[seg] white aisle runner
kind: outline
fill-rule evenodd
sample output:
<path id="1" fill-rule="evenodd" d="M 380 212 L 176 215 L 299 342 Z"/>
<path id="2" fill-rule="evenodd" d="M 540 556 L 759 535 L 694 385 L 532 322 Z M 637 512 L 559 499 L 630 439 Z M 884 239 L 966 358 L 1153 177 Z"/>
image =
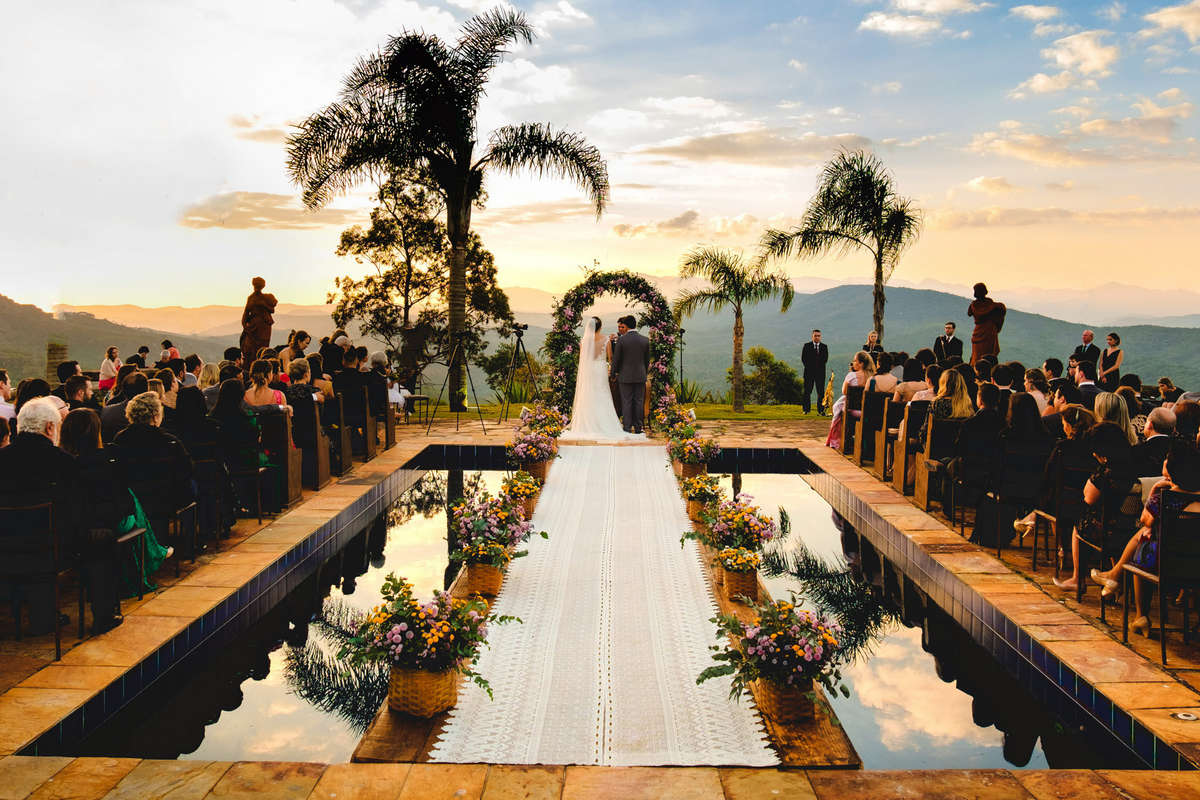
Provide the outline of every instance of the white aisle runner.
<path id="1" fill-rule="evenodd" d="M 493 610 L 524 620 L 489 630 L 490 648 L 482 652 L 476 667 L 492 684 L 494 701 L 472 684 L 464 684 L 458 704 L 431 755 L 433 761 L 537 764 L 686 765 L 769 765 L 778 763 L 748 697 L 738 704 L 728 700 L 729 679 L 695 683 L 696 676 L 712 662 L 708 647 L 715 642 L 715 604 L 702 574 L 695 543 L 678 544 L 689 520 L 661 447 L 566 446 L 552 468 L 534 517 L 535 528 L 550 532 L 550 540 L 531 539 L 528 556 L 514 561 Z"/>

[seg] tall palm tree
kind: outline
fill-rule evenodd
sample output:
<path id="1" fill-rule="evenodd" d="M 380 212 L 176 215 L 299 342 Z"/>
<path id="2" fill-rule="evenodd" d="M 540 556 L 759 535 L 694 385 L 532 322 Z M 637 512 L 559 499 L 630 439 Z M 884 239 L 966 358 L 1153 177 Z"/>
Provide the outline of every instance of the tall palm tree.
<path id="1" fill-rule="evenodd" d="M 869 251 L 874 259 L 873 323 L 882 341 L 884 330 L 884 285 L 893 273 L 904 250 L 917 240 L 921 227 L 921 213 L 912 200 L 897 194 L 891 174 L 874 154 L 856 151 L 840 153 L 825 165 L 819 177 L 817 191 L 809 203 L 798 226 L 790 231 L 770 229 L 762 236 L 761 246 L 764 259 L 792 256 L 815 257 L 831 253 L 840 256 L 861 248 Z"/>
<path id="2" fill-rule="evenodd" d="M 534 31 L 520 11 L 499 7 L 465 21 L 459 39 L 451 46 L 435 36 L 409 30 L 389 39 L 381 50 L 360 59 L 345 79 L 337 101 L 306 119 L 288 140 L 288 166 L 293 182 L 302 187 L 304 203 L 313 210 L 366 179 L 381 183 L 398 174 L 415 173 L 418 181 L 439 195 L 444 203 L 450 251 L 448 286 L 448 325 L 452 338 L 465 329 L 467 290 L 466 261 L 472 210 L 485 198 L 485 176 L 490 170 L 509 174 L 523 169 L 568 178 L 587 193 L 599 216 L 608 202 L 609 186 L 606 164 L 599 151 L 578 134 L 539 123 L 508 124 L 493 131 L 481 148 L 477 132 L 477 110 L 491 72 L 507 53 L 510 44 L 533 41 Z M 462 353 L 450 365 L 451 406 L 460 411 L 465 397 Z"/>
<path id="3" fill-rule="evenodd" d="M 731 306 L 734 312 L 732 381 L 733 411 L 744 412 L 743 386 L 744 382 L 743 361 L 744 328 L 743 313 L 745 307 L 781 296 L 781 313 L 788 311 L 795 291 L 788 277 L 781 273 L 769 273 L 761 263 L 746 263 L 740 253 L 709 247 L 697 247 L 685 255 L 678 270 L 682 278 L 702 277 L 710 283 L 708 287 L 683 291 L 673 302 L 673 311 L 677 320 L 703 309 L 715 313 Z"/>

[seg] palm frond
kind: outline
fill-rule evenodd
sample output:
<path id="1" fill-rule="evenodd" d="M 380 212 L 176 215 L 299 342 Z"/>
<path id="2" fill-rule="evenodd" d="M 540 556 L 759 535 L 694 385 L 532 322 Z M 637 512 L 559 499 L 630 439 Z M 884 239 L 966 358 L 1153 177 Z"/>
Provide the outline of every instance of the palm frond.
<path id="1" fill-rule="evenodd" d="M 455 47 L 456 60 L 463 75 L 463 89 L 480 95 L 492 69 L 509 53 L 508 46 L 520 42 L 531 44 L 536 34 L 522 11 L 501 6 L 472 17 L 463 24 L 463 33 Z"/>
<path id="2" fill-rule="evenodd" d="M 386 662 L 370 662 L 354 665 L 331 654 L 315 643 L 310 642 L 303 648 L 289 648 L 285 656 L 284 678 L 298 696 L 321 710 L 333 713 L 347 721 L 356 733 L 364 733 L 387 696 L 390 668 Z"/>
<path id="3" fill-rule="evenodd" d="M 555 129 L 540 123 L 523 123 L 500 127 L 492 133 L 487 152 L 474 167 L 481 172 L 486 165 L 511 174 L 523 169 L 530 169 L 540 176 L 549 175 L 567 178 L 587 193 L 599 216 L 607 205 L 610 192 L 607 165 L 597 148 L 587 142 L 581 134 Z"/>
<path id="4" fill-rule="evenodd" d="M 691 316 L 700 310 L 706 310 L 713 314 L 722 310 L 731 302 L 727 295 L 715 289 L 690 289 L 682 291 L 676 298 L 672 305 L 672 311 L 677 321 Z"/>

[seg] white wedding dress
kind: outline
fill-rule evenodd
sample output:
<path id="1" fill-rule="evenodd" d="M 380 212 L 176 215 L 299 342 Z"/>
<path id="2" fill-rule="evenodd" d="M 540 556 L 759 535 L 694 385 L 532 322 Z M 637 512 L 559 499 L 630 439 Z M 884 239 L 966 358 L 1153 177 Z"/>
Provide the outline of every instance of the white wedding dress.
<path id="1" fill-rule="evenodd" d="M 608 376 L 609 370 L 606 358 L 606 338 L 598 335 L 596 320 L 589 318 L 580 341 L 580 354 L 569 426 L 559 440 L 566 442 L 584 442 L 615 443 L 644 440 L 643 436 L 625 432 L 614 408 Z"/>

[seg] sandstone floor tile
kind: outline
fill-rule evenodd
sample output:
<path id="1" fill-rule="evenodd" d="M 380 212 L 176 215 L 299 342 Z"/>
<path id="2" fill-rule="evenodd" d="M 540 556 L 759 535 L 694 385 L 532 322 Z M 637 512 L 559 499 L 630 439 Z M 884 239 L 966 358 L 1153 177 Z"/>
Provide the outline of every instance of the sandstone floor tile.
<path id="1" fill-rule="evenodd" d="M 119 678 L 126 671 L 124 667 L 110 666 L 77 666 L 53 664 L 44 668 L 18 685 L 24 688 L 75 689 L 83 689 L 97 692 Z"/>
<path id="2" fill-rule="evenodd" d="M 399 797 L 412 765 L 408 764 L 335 764 L 328 766 L 310 796 L 310 800 L 394 800 Z"/>
<path id="3" fill-rule="evenodd" d="M 1112 785 L 1090 770 L 1014 770 L 1013 775 L 1036 800 L 1075 800 L 1080 797 L 1089 800 L 1122 800 L 1122 797 Z"/>
<path id="4" fill-rule="evenodd" d="M 1032 624 L 1023 626 L 1030 636 L 1039 641 L 1111 641 L 1110 635 L 1088 624 L 1082 622 L 1078 624 L 1054 625 L 1040 625 Z"/>
<path id="5" fill-rule="evenodd" d="M 11 755 L 0 760 L 0 800 L 21 800 L 73 761 L 71 757 L 32 757 Z"/>
<path id="6" fill-rule="evenodd" d="M 1140 800 L 1149 800 L 1153 798 L 1168 798 L 1179 799 L 1200 797 L 1200 771 L 1176 772 L 1138 770 L 1098 770 L 1097 774 Z"/>
<path id="7" fill-rule="evenodd" d="M 93 692 L 83 689 L 38 689 L 17 687 L 0 696 L 0 743 L 0 750 L 14 752 L 38 736 L 91 697 Z"/>
<path id="8" fill-rule="evenodd" d="M 264 568 L 257 565 L 221 565 L 213 564 L 201 567 L 183 581 L 180 585 L 210 587 L 239 588 L 250 581 L 256 575 Z"/>
<path id="9" fill-rule="evenodd" d="M 105 800 L 202 800 L 229 768 L 229 762 L 215 762 L 180 760 L 144 760 L 135 767 L 105 796 Z"/>
<path id="10" fill-rule="evenodd" d="M 400 796 L 400 800 L 480 800 L 488 772 L 488 765 L 428 764 L 413 764 Z"/>
<path id="11" fill-rule="evenodd" d="M 139 763 L 139 758 L 77 758 L 30 795 L 29 800 L 100 800 Z"/>
<path id="12" fill-rule="evenodd" d="M 224 566 L 228 565 L 247 566 L 253 565 L 264 567 L 276 560 L 272 555 L 266 553 L 247 551 L 239 547 L 215 556 L 211 563 L 215 566 Z"/>
<path id="13" fill-rule="evenodd" d="M 1165 741 L 1169 743 L 1182 742 L 1200 742 L 1200 720 L 1189 721 L 1174 718 L 1172 714 L 1184 712 L 1200 718 L 1200 707 L 1177 707 L 1138 709 L 1129 711 L 1132 716 Z"/>
<path id="14" fill-rule="evenodd" d="M 816 796 L 806 775 L 799 771 L 787 771 L 771 769 L 730 768 L 720 770 L 720 777 L 726 800 L 815 800 Z"/>
<path id="15" fill-rule="evenodd" d="M 1136 654 L 1114 641 L 1055 642 L 1045 642 L 1046 648 L 1090 683 L 1151 681 L 1163 682 L 1166 677 L 1165 673 Z"/>
<path id="16" fill-rule="evenodd" d="M 808 776 L 819 800 L 897 800 L 901 798 L 927 800 L 1030 800 L 1031 796 L 1009 772 L 1004 770 L 918 771 L 853 771 L 832 770 L 808 772 Z"/>
<path id="17" fill-rule="evenodd" d="M 224 798 L 228 800 L 256 800 L 267 797 L 283 800 L 304 800 L 308 798 L 325 769 L 325 765 L 302 763 L 272 762 L 239 762 L 230 766 L 210 792 L 211 798 Z"/>
<path id="18" fill-rule="evenodd" d="M 930 556 L 936 561 L 944 566 L 952 573 L 1006 573 L 1010 572 L 1007 566 L 992 556 L 982 553 L 962 552 L 964 553 L 940 553 Z"/>
<path id="19" fill-rule="evenodd" d="M 100 665 L 130 667 L 139 662 L 186 627 L 189 621 L 185 618 L 136 615 L 129 615 L 121 626 L 97 637 L 90 639 L 63 656 L 62 663 L 66 665 Z"/>
<path id="20" fill-rule="evenodd" d="M 562 793 L 566 768 L 560 766 L 522 765 L 492 765 L 489 770 L 481 800 L 558 800 Z"/>
<path id="21" fill-rule="evenodd" d="M 21 642 L 11 641 L 5 643 L 10 646 L 0 653 L 0 693 L 17 685 L 41 669 L 53 656 L 42 657 L 32 654 L 36 649 L 25 650 L 25 645 L 28 639 Z M 64 647 L 69 648 L 73 642 L 64 640 Z M 51 641 L 46 650 L 52 649 L 53 645 Z"/>
<path id="22" fill-rule="evenodd" d="M 567 767 L 562 800 L 656 800 L 669 797 L 675 800 L 721 800 L 723 792 L 718 771 L 713 768 L 691 768 L 661 769 L 638 767 L 589 767 Z"/>
<path id="23" fill-rule="evenodd" d="M 180 585 L 171 587 L 160 593 L 137 609 L 133 614 L 168 617 L 183 617 L 194 619 L 202 616 L 232 594 L 229 588 Z"/>
<path id="24" fill-rule="evenodd" d="M 1157 682 L 1107 683 L 1096 684 L 1095 688 L 1124 709 L 1160 708 L 1200 706 L 1200 694 L 1183 684 L 1173 681 Z"/>

